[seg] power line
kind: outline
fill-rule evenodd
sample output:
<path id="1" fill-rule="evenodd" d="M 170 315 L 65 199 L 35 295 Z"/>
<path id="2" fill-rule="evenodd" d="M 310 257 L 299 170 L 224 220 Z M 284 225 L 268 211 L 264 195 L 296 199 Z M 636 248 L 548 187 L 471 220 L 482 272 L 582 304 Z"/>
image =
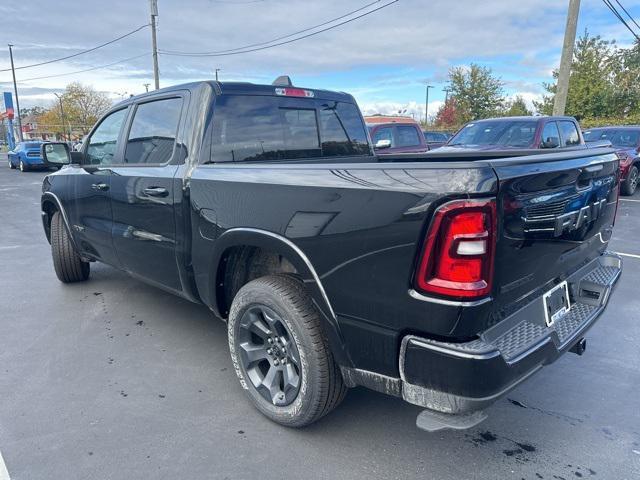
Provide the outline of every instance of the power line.
<path id="1" fill-rule="evenodd" d="M 635 25 L 640 29 L 640 26 L 626 8 L 622 5 L 620 1 L 616 0 L 616 2 L 622 9 Z"/>
<path id="2" fill-rule="evenodd" d="M 330 24 L 361 11 L 373 5 L 381 2 L 383 0 L 376 0 L 357 9 L 340 16 L 316 25 L 282 36 L 263 42 L 251 44 L 235 48 L 210 52 L 187 52 L 167 50 L 163 50 L 162 53 L 169 54 L 192 56 L 214 55 L 246 49 L 270 44 L 309 31 L 314 30 L 320 27 Z"/>
<path id="3" fill-rule="evenodd" d="M 79 56 L 96 50 L 104 47 L 132 35 L 145 28 L 149 26 L 149 24 L 145 24 L 127 33 L 109 41 L 92 48 L 70 55 L 51 60 L 33 64 L 15 67 L 15 70 L 30 68 L 49 64 L 65 60 Z M 6 69 L 0 69 L 0 73 L 1 72 L 11 71 L 11 67 Z"/>
<path id="4" fill-rule="evenodd" d="M 77 74 L 105 68 L 143 57 L 149 55 L 149 53 L 143 53 L 145 54 L 138 55 L 107 64 L 98 66 L 76 71 L 65 73 L 50 75 L 29 78 L 25 79 L 21 79 L 20 82 L 24 82 L 43 79 L 59 77 Z"/>
<path id="5" fill-rule="evenodd" d="M 303 39 L 308 38 L 349 23 L 376 12 L 391 5 L 396 3 L 401 0 L 392 0 L 392 1 L 374 9 L 357 16 L 336 24 L 320 30 L 282 42 L 272 44 L 256 48 L 247 49 L 239 51 L 229 51 L 225 53 L 185 53 L 171 53 L 163 51 L 159 52 L 164 55 L 181 56 L 206 57 L 213 57 L 234 55 L 258 51 L 267 49 L 295 42 Z M 271 42 L 263 42 L 267 44 Z"/>
<path id="6" fill-rule="evenodd" d="M 615 7 L 611 2 L 610 0 L 603 0 L 603 2 L 620 21 L 632 34 L 639 42 L 640 40 L 640 36 L 637 34 L 635 32 L 625 20 Z"/>

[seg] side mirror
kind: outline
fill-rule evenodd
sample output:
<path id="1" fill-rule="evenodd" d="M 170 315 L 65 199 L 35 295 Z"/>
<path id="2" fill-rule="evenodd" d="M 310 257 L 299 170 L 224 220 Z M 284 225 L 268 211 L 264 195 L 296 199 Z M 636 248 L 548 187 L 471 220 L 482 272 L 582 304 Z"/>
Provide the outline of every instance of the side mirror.
<path id="1" fill-rule="evenodd" d="M 559 147 L 560 143 L 558 137 L 549 137 L 545 140 L 543 140 L 542 144 L 542 148 L 555 148 Z"/>
<path id="2" fill-rule="evenodd" d="M 391 147 L 391 140 L 387 139 L 380 139 L 382 140 L 378 140 L 376 144 L 374 146 L 375 149 L 386 149 Z"/>
<path id="3" fill-rule="evenodd" d="M 44 161 L 47 166 L 59 167 L 63 165 L 71 164 L 71 157 L 69 148 L 67 144 L 63 142 L 51 142 L 42 144 L 41 149 L 41 155 Z"/>

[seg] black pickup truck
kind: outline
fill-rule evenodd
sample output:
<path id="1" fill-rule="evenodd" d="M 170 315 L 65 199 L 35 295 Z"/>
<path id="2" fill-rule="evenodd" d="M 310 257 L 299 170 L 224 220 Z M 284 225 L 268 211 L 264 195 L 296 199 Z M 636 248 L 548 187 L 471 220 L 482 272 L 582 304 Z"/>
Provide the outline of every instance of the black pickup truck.
<path id="1" fill-rule="evenodd" d="M 611 150 L 600 149 L 500 158 L 431 159 L 421 154 L 375 156 L 358 106 L 349 94 L 293 87 L 286 82 L 270 85 L 200 82 L 155 91 L 129 99 L 113 107 L 93 129 L 80 152 L 70 152 L 64 143 L 43 144 L 43 157 L 50 166 L 65 166 L 43 180 L 42 219 L 58 278 L 65 283 L 88 280 L 91 262 L 101 261 L 191 301 L 201 303 L 227 322 L 230 353 L 239 381 L 256 407 L 269 418 L 287 426 L 304 426 L 324 416 L 340 403 L 348 387 L 363 386 L 393 395 L 424 408 L 417 425 L 430 431 L 445 427 L 465 428 L 484 419 L 483 408 L 568 350 L 582 354 L 585 334 L 605 308 L 623 266 L 619 257 L 607 251 L 616 213 L 619 187 L 618 158 Z"/>

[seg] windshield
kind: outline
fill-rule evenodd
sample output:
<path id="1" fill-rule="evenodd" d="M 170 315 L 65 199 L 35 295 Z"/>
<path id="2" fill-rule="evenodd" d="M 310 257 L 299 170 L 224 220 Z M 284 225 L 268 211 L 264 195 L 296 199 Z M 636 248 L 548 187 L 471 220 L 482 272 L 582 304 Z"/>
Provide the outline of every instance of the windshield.
<path id="1" fill-rule="evenodd" d="M 640 129 L 636 130 L 628 129 L 622 129 L 618 130 L 614 129 L 596 129 L 584 132 L 585 141 L 592 142 L 602 140 L 609 140 L 614 147 L 619 147 L 634 148 L 640 145 Z"/>
<path id="2" fill-rule="evenodd" d="M 528 147 L 533 144 L 537 125 L 537 121 L 487 121 L 473 122 L 468 124 L 450 140 L 449 146 L 457 146 L 495 145 L 513 147 Z"/>

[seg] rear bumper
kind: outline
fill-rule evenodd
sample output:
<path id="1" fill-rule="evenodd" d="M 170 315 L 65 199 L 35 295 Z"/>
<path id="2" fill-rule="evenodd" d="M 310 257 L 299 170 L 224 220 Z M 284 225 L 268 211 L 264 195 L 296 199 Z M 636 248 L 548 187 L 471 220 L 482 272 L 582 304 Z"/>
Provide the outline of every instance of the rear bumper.
<path id="1" fill-rule="evenodd" d="M 400 355 L 401 395 L 407 402 L 441 412 L 459 414 L 481 409 L 487 406 L 544 366 L 551 363 L 581 340 L 586 332 L 595 322 L 606 306 L 622 270 L 622 260 L 614 254 L 606 253 L 567 278 L 570 291 L 572 306 L 568 313 L 549 327 L 545 324 L 544 305 L 541 296 L 482 334 L 479 339 L 462 344 L 440 342 L 414 336 L 407 336 L 403 338 Z"/>

